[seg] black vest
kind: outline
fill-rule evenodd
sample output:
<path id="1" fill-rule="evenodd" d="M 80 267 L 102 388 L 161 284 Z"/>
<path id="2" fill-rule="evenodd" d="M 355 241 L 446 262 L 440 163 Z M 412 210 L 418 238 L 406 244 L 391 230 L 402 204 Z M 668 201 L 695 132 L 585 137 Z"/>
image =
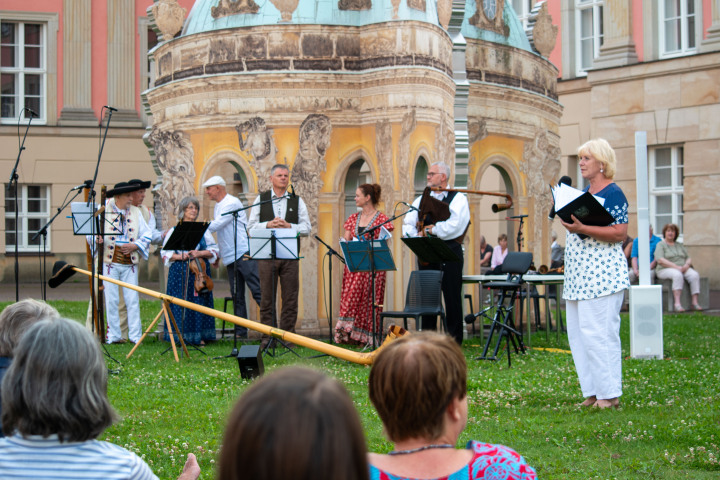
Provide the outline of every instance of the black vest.
<path id="1" fill-rule="evenodd" d="M 272 190 L 268 190 L 260 194 L 260 207 L 259 222 L 267 222 L 272 220 L 276 217 L 273 203 L 269 201 L 272 197 Z M 286 211 L 284 220 L 289 223 L 297 225 L 299 222 L 299 197 L 293 196 L 287 199 Z M 297 240 L 298 253 L 299 255 L 300 247 L 300 240 L 299 236 Z"/>
<path id="2" fill-rule="evenodd" d="M 444 241 L 448 244 L 457 243 L 462 243 L 470 224 L 469 222 L 463 233 L 459 237 Z M 453 191 L 447 193 L 447 194 L 440 202 L 450 205 L 455 195 L 459 192 Z M 434 225 L 438 220 L 433 218 L 432 213 L 425 214 L 423 225 Z"/>

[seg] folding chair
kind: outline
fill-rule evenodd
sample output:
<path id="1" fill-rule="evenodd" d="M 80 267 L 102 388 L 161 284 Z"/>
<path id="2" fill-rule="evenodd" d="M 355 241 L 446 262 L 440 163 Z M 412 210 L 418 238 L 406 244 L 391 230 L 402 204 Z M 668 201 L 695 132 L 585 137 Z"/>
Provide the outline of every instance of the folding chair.
<path id="1" fill-rule="evenodd" d="M 505 281 L 487 283 L 486 287 L 499 291 L 499 298 L 487 340 L 481 356 L 476 359 L 496 361 L 503 337 L 506 341 L 508 360 L 508 366 L 511 366 L 511 344 L 516 353 L 526 353 L 521 333 L 516 329 L 514 321 L 514 304 L 524 283 L 522 277 L 528 270 L 532 261 L 532 253 L 526 252 L 509 252 L 502 265 L 502 272 L 508 275 Z M 492 357 L 487 355 L 496 329 L 499 333 Z"/>
<path id="2" fill-rule="evenodd" d="M 406 298 L 404 310 L 400 311 L 385 311 L 380 314 L 380 332 L 384 332 L 384 320 L 386 317 L 397 318 L 403 318 L 404 324 L 404 328 L 408 330 L 407 320 L 411 317 L 415 319 L 418 331 L 421 331 L 421 326 L 420 317 L 427 315 L 436 316 L 440 316 L 445 331 L 447 331 L 445 313 L 442 304 L 442 291 L 441 291 L 443 272 L 438 270 L 416 270 L 411 273 L 406 294 Z"/>

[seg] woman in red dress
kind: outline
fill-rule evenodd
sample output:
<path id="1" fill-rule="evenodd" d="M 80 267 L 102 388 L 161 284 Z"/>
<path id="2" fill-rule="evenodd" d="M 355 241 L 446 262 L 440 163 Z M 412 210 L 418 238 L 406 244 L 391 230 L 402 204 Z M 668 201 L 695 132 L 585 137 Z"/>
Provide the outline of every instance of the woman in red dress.
<path id="1" fill-rule="evenodd" d="M 369 345 L 372 340 L 373 326 L 371 321 L 372 309 L 372 298 L 370 273 L 366 272 L 350 273 L 346 266 L 344 272 L 338 321 L 336 325 L 335 342 L 339 343 Z M 357 188 L 355 198 L 356 206 L 362 210 L 350 216 L 344 224 L 344 240 L 349 241 L 362 238 L 365 230 L 381 224 L 388 220 L 387 216 L 376 209 L 381 193 L 381 187 L 377 184 L 363 184 Z M 383 304 L 386 278 L 385 272 L 376 272 L 375 277 L 375 299 L 377 304 Z M 374 240 L 378 238 L 382 229 L 378 229 L 370 234 Z M 375 322 L 379 326 L 379 316 L 383 309 L 377 307 Z M 384 228 L 391 232 L 394 228 L 392 223 L 385 223 Z"/>

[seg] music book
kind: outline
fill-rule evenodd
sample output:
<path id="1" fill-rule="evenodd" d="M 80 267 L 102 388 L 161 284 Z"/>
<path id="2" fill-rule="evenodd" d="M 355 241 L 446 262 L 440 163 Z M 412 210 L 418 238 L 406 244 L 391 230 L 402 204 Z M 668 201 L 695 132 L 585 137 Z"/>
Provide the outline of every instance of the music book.
<path id="1" fill-rule="evenodd" d="M 609 212 L 603 207 L 604 199 L 593 195 L 588 191 L 584 192 L 568 185 L 564 184 L 560 184 L 552 188 L 552 192 L 555 204 L 556 215 L 560 217 L 564 222 L 569 223 L 573 222 L 571 215 L 573 215 L 581 222 L 586 225 L 597 226 L 606 226 L 612 224 L 615 220 Z M 588 235 L 578 235 L 582 238 L 586 238 Z"/>

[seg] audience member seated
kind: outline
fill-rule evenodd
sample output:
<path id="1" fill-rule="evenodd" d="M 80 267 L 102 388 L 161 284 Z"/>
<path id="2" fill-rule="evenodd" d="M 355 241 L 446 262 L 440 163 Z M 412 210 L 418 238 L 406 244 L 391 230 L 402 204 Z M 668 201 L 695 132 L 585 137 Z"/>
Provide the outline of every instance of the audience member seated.
<path id="1" fill-rule="evenodd" d="M 0 439 L 0 478 L 57 479 L 79 478 L 88 479 L 153 479 L 157 478 L 141 458 L 119 446 L 95 439 L 113 422 L 115 415 L 107 396 L 107 369 L 98 345 L 92 334 L 77 322 L 60 318 L 52 320 L 43 320 L 30 327 L 22 337 L 15 351 L 14 359 L 2 383 L 2 426 L 8 437 Z M 189 455 L 180 480 L 198 479 L 200 471 L 193 453 Z"/>
<path id="2" fill-rule="evenodd" d="M 403 337 L 384 347 L 377 355 L 371 370 L 369 380 L 369 395 L 383 423 L 385 433 L 394 444 L 394 450 L 385 455 L 369 454 L 371 480 L 434 479 L 462 480 L 491 478 L 495 480 L 510 479 L 537 479 L 536 473 L 517 452 L 505 446 L 470 440 L 465 449 L 455 449 L 456 444 L 466 425 L 468 413 L 468 401 L 466 391 L 466 361 L 461 349 L 451 338 L 435 333 L 424 332 Z"/>
<path id="3" fill-rule="evenodd" d="M 650 277 L 650 282 L 651 284 L 655 282 L 656 273 L 655 270 L 657 263 L 654 257 L 654 254 L 657 246 L 661 241 L 660 237 L 654 235 L 653 228 L 650 224 L 649 231 L 650 238 L 649 241 Z M 631 255 L 631 268 L 628 273 L 630 281 L 633 284 L 638 282 L 639 278 L 639 259 L 638 238 L 633 239 Z"/>
<path id="4" fill-rule="evenodd" d="M 632 250 L 633 238 L 626 234 L 625 240 L 623 240 L 622 246 L 623 252 L 627 260 L 628 270 L 630 270 L 631 266 L 631 254 Z"/>
<path id="5" fill-rule="evenodd" d="M 14 351 L 23 333 L 31 326 L 35 323 L 43 319 L 48 319 L 57 318 L 59 314 L 57 310 L 44 302 L 31 299 L 26 299 L 7 306 L 0 315 L 0 385 L 7 370 L 11 365 Z M 4 437 L 1 422 L 0 424 L 0 437 Z M 0 419 L 2 411 L 2 403 L 0 400 Z"/>
<path id="6" fill-rule="evenodd" d="M 551 247 L 551 260 L 550 269 L 557 269 L 564 266 L 564 247 L 557 242 L 557 235 L 554 229 L 551 233 L 552 242 Z"/>
<path id="7" fill-rule="evenodd" d="M 480 240 L 480 252 L 481 256 L 480 261 L 481 274 L 484 274 L 491 269 L 491 262 L 493 251 L 493 247 L 487 243 L 485 237 L 481 235 Z"/>
<path id="8" fill-rule="evenodd" d="M 681 304 L 681 298 L 684 280 L 688 282 L 692 299 L 692 308 L 697 311 L 702 310 L 698 302 L 700 287 L 700 274 L 692 268 L 692 261 L 684 245 L 677 241 L 679 234 L 679 227 L 674 224 L 668 224 L 663 227 L 663 240 L 656 247 L 654 257 L 657 262 L 656 273 L 657 278 L 662 280 L 667 279 L 672 279 L 672 291 L 674 299 L 674 310 L 678 312 L 686 311 Z"/>
<path id="9" fill-rule="evenodd" d="M 498 238 L 498 244 L 494 247 L 492 256 L 491 261 L 491 269 L 487 274 L 501 274 L 502 272 L 501 267 L 508 252 L 508 238 L 506 234 L 501 234 Z"/>
<path id="10" fill-rule="evenodd" d="M 219 480 L 259 479 L 270 480 L 298 479 L 311 480 L 368 480 L 368 470 L 365 440 L 360 421 L 352 401 L 343 386 L 319 372 L 301 367 L 290 367 L 276 371 L 257 381 L 241 396 L 228 419 L 220 457 Z"/>

